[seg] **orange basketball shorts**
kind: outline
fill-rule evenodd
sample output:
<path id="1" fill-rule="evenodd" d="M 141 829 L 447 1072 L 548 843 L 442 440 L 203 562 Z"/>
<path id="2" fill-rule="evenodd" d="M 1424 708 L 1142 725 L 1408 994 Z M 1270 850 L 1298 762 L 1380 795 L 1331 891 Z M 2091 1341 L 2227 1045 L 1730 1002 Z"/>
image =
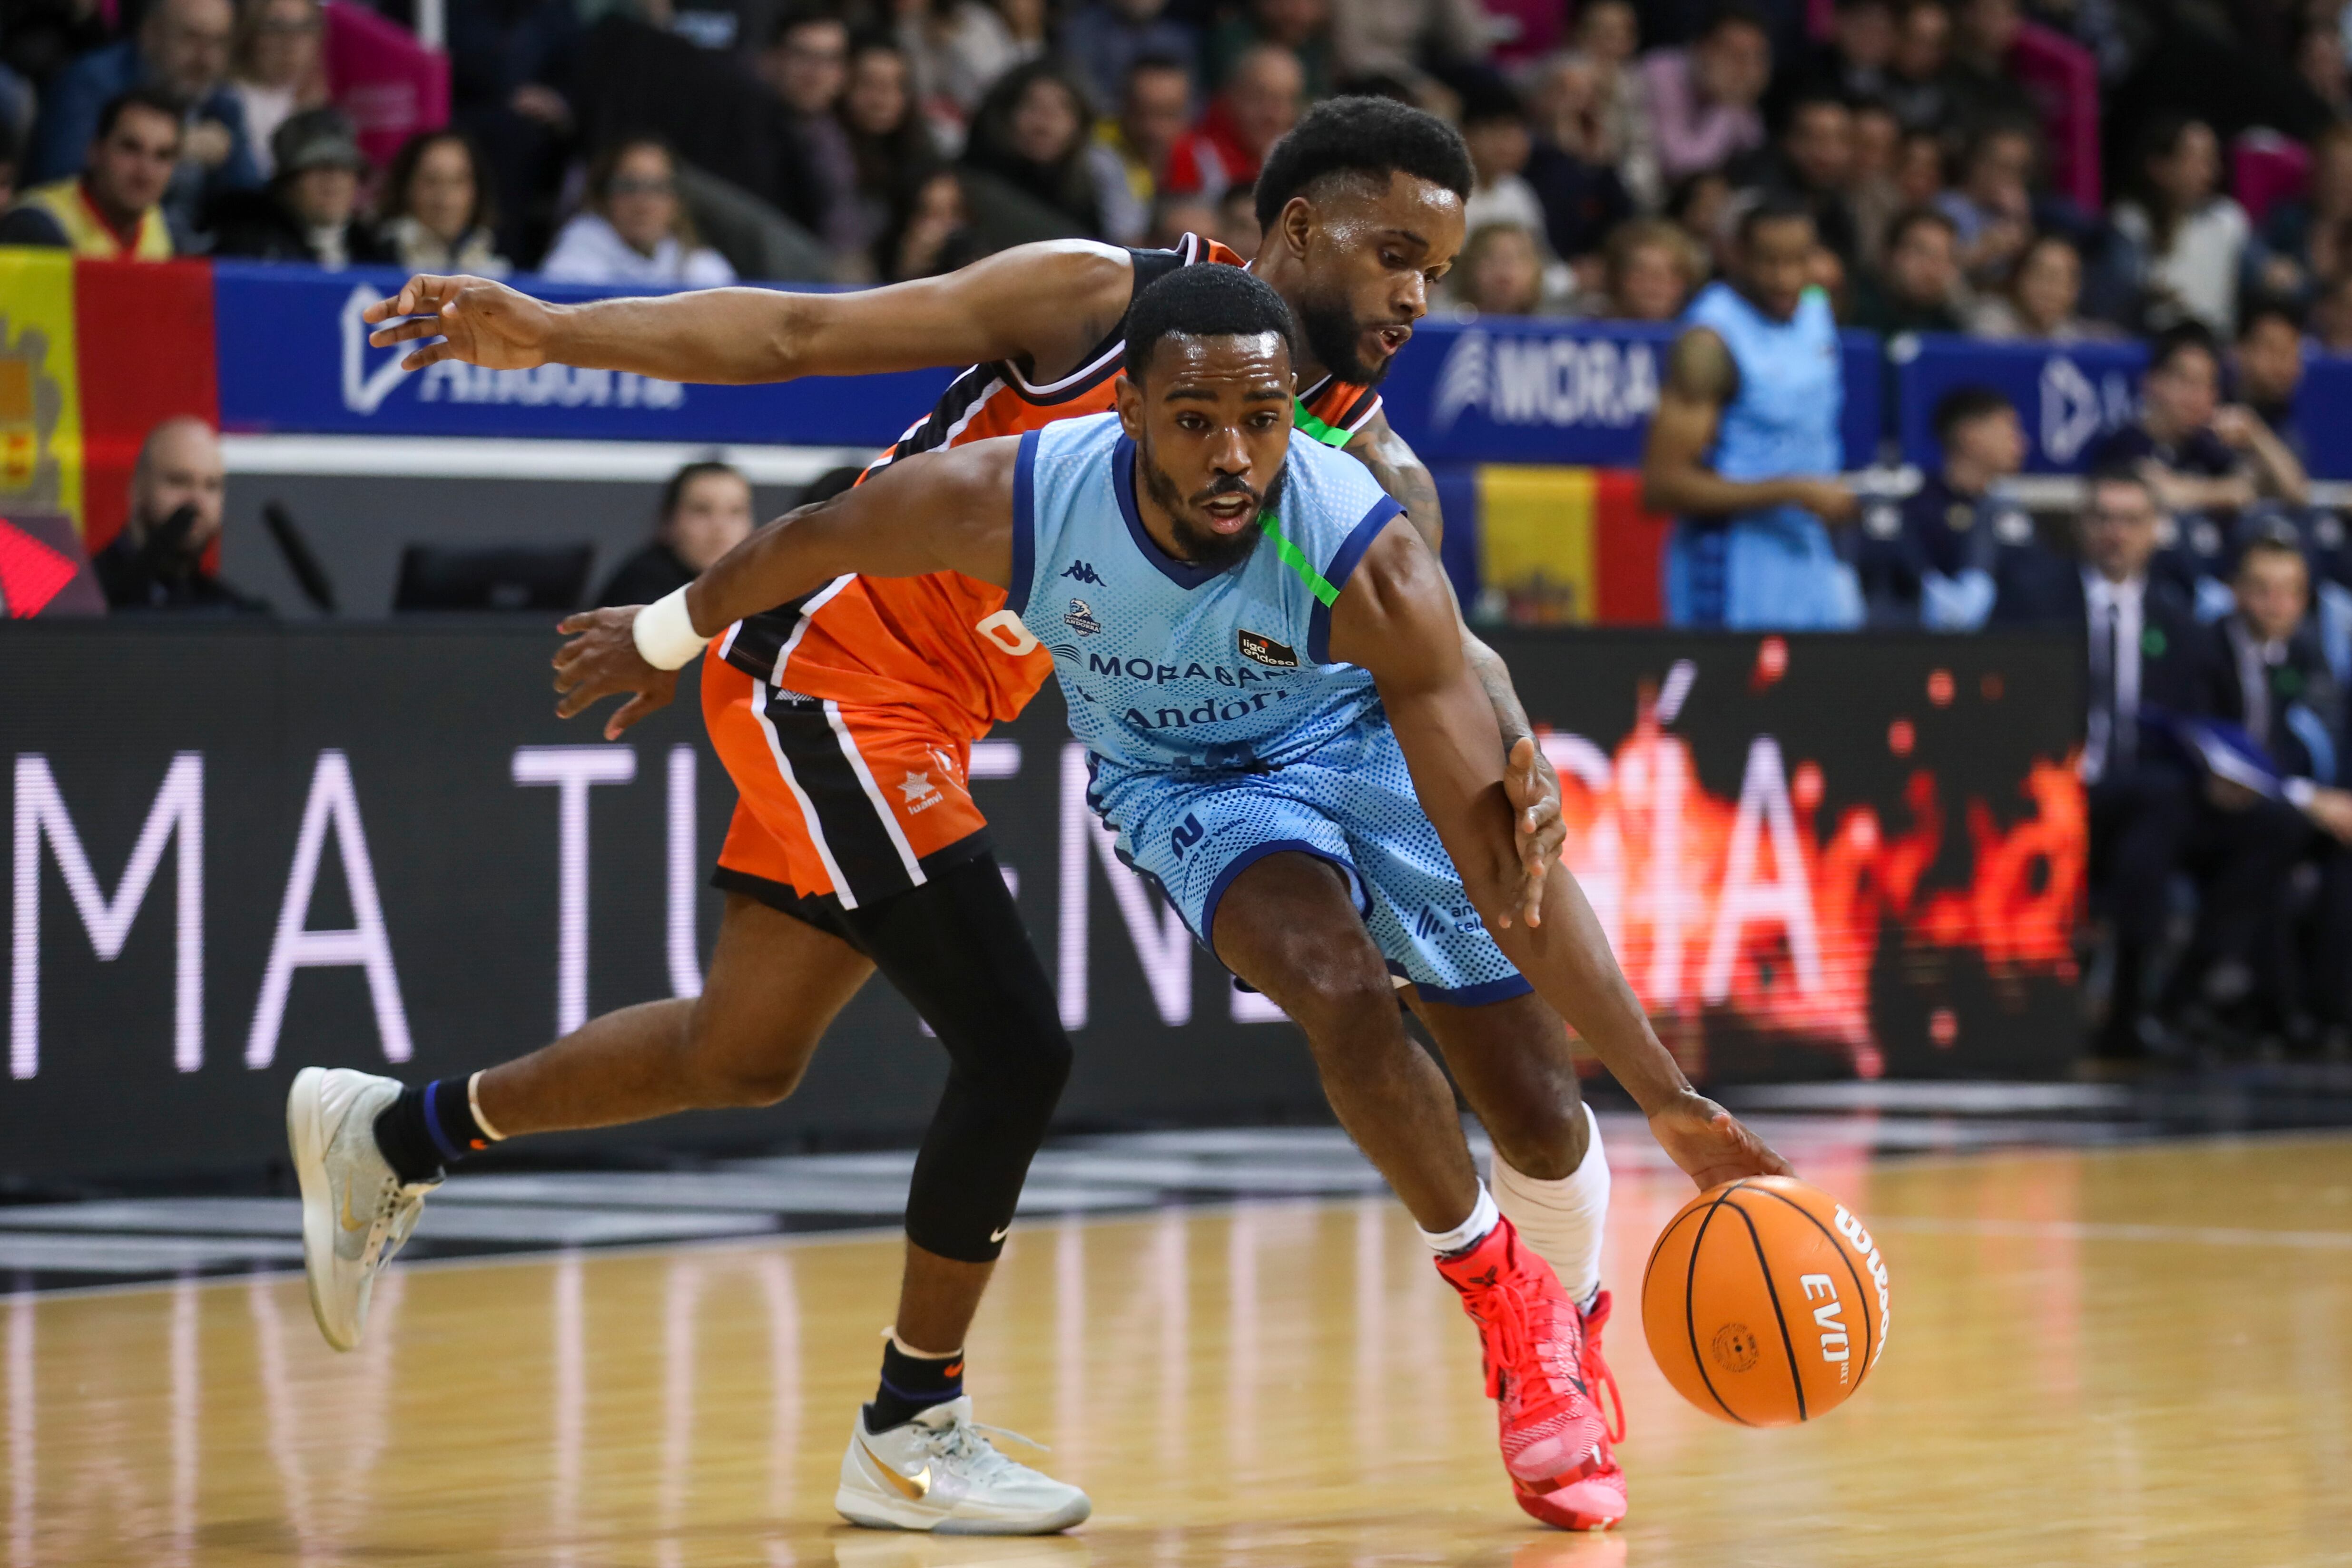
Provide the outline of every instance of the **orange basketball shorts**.
<path id="1" fill-rule="evenodd" d="M 848 705 L 805 696 L 770 685 L 711 655 L 705 657 L 700 687 L 709 734 L 740 795 L 713 883 L 788 909 L 801 897 L 831 894 L 845 909 L 866 906 L 925 883 L 937 872 L 990 850 L 987 826 L 969 790 L 970 744 L 916 707 Z"/>

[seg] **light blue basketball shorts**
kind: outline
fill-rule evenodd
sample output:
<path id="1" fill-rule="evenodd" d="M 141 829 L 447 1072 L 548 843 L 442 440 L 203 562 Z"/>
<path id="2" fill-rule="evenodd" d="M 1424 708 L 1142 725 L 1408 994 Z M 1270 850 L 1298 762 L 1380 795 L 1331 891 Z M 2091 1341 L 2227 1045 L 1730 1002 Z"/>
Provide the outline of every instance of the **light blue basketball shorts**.
<path id="1" fill-rule="evenodd" d="M 1089 798 L 1100 816 L 1119 832 L 1118 851 L 1127 862 L 1156 883 L 1207 947 L 1220 903 L 1234 880 L 1251 864 L 1271 853 L 1297 851 L 1331 862 L 1347 876 L 1359 910 L 1391 972 L 1408 977 L 1426 998 L 1468 1007 L 1507 999 L 1533 989 L 1500 952 L 1472 905 L 1436 831 L 1418 803 L 1405 759 L 1387 720 L 1377 711 L 1298 761 L 1266 773 L 1168 774 L 1099 764 Z"/>

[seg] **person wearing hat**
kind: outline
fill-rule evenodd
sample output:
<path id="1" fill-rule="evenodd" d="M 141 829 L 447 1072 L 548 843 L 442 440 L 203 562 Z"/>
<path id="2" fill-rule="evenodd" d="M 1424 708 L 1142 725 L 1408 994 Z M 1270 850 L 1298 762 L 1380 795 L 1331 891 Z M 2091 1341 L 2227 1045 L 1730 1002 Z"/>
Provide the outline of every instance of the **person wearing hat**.
<path id="1" fill-rule="evenodd" d="M 394 259 L 392 250 L 358 210 L 361 177 L 369 167 L 349 120 L 339 110 L 325 107 L 289 115 L 270 139 L 276 172 L 267 191 L 226 197 L 213 210 L 216 256 L 311 263 L 328 270 Z"/>

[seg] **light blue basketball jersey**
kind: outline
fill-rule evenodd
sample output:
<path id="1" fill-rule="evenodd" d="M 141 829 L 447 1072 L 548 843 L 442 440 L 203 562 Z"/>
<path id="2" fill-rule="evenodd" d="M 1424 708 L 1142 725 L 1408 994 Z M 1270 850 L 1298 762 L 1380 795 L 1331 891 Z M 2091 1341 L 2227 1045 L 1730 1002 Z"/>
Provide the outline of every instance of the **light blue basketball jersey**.
<path id="1" fill-rule="evenodd" d="M 1008 605 L 1053 655 L 1075 735 L 1102 762 L 1131 769 L 1244 772 L 1284 766 L 1378 711 L 1373 681 L 1358 666 L 1329 662 L 1330 607 L 1372 540 L 1402 510 L 1359 462 L 1293 431 L 1278 507 L 1255 552 L 1231 570 L 1205 570 L 1171 558 L 1147 535 L 1136 505 L 1136 450 L 1112 413 L 1055 422 L 1022 436 L 1016 472 L 1013 559 Z"/>

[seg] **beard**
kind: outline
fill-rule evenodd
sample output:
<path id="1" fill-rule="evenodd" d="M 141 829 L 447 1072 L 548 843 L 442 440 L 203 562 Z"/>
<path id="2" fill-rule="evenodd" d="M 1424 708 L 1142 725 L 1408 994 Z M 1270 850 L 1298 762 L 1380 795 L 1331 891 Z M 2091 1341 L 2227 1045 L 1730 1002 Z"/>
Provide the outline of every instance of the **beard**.
<path id="1" fill-rule="evenodd" d="M 1294 314 L 1310 351 L 1330 371 L 1343 382 L 1367 386 L 1377 386 L 1395 362 L 1393 354 L 1376 366 L 1366 363 L 1360 352 L 1363 329 L 1344 298 L 1331 295 L 1311 295 L 1302 298 Z"/>
<path id="2" fill-rule="evenodd" d="M 1188 501 L 1173 479 L 1160 467 L 1148 446 L 1139 444 L 1136 465 L 1145 489 L 1156 505 L 1170 517 L 1178 558 L 1194 566 L 1223 572 L 1243 562 L 1255 551 L 1262 536 L 1264 516 L 1276 511 L 1287 468 L 1279 469 L 1259 502 L 1256 517 L 1233 535 L 1221 535 L 1193 521 L 1187 508 L 1229 494 L 1252 495 L 1250 487 L 1236 476 L 1222 476 Z"/>

